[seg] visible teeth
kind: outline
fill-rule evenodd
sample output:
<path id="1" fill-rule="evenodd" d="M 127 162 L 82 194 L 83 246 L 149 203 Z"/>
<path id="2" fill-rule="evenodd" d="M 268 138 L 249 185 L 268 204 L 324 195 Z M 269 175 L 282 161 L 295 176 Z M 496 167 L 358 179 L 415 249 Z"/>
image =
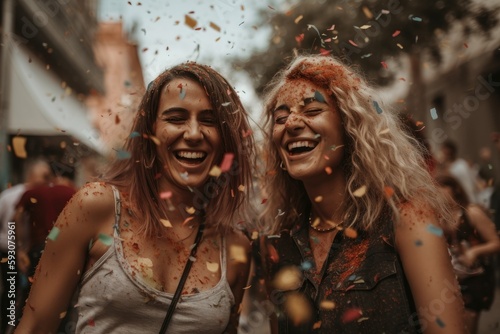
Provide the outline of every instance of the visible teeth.
<path id="1" fill-rule="evenodd" d="M 189 159 L 200 159 L 204 157 L 205 155 L 205 153 L 201 152 L 180 151 L 176 153 L 179 157 Z"/>
<path id="2" fill-rule="evenodd" d="M 314 148 L 316 145 L 316 143 L 312 141 L 296 141 L 298 142 L 293 142 L 289 144 L 288 145 L 288 150 L 291 150 L 295 148 L 306 147 L 310 147 Z"/>

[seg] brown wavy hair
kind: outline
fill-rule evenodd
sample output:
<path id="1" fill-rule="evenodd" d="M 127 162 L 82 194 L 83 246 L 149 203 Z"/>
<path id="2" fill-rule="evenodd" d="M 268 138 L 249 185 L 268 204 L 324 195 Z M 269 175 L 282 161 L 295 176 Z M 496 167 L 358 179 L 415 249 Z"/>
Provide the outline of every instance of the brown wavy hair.
<path id="1" fill-rule="evenodd" d="M 359 74 L 333 57 L 316 55 L 299 55 L 294 58 L 288 66 L 276 74 L 272 81 L 266 87 L 264 104 L 266 141 L 265 145 L 267 168 L 264 179 L 264 188 L 268 198 L 267 207 L 262 217 L 270 228 L 271 232 L 277 233 L 281 230 L 291 228 L 301 214 L 306 213 L 310 210 L 311 202 L 301 181 L 292 179 L 287 172 L 279 167 L 281 160 L 277 149 L 271 140 L 273 126 L 272 111 L 275 106 L 277 97 L 282 86 L 292 80 L 301 79 L 306 80 L 330 92 L 340 113 L 345 132 L 346 141 L 343 167 L 346 175 L 346 186 L 347 202 L 344 220 L 352 222 L 348 225 L 358 229 L 370 229 L 384 213 L 388 212 L 397 222 L 399 215 L 398 205 L 410 201 L 415 205 L 424 204 L 431 208 L 440 218 L 440 224 L 448 224 L 452 220 L 444 199 L 437 189 L 435 183 L 426 168 L 424 159 L 415 139 L 405 133 L 396 113 L 392 111 L 377 98 L 374 92 Z M 367 190 L 363 197 L 355 197 L 353 193 L 362 186 L 366 186 Z M 387 186 L 394 191 L 392 196 L 385 196 Z"/>
<path id="2" fill-rule="evenodd" d="M 160 199 L 158 176 L 164 173 L 163 167 L 156 157 L 156 145 L 152 139 L 162 89 L 173 80 L 179 78 L 191 79 L 200 84 L 205 90 L 214 112 L 218 129 L 222 139 L 222 148 L 221 157 L 226 153 L 234 153 L 233 164 L 229 172 L 224 173 L 217 178 L 210 177 L 202 191 L 195 191 L 193 199 L 198 196 L 202 203 L 195 207 L 205 212 L 207 225 L 225 230 L 231 228 L 236 217 L 244 217 L 249 201 L 245 193 L 251 190 L 252 170 L 254 163 L 254 143 L 252 135 L 248 135 L 250 128 L 247 117 L 247 113 L 235 91 L 225 78 L 211 67 L 193 62 L 186 62 L 166 70 L 150 83 L 141 103 L 132 128 L 132 135 L 127 138 L 124 148 L 131 155 L 130 159 L 115 160 L 102 179 L 127 191 L 134 215 L 144 221 L 143 232 L 152 235 L 164 228 L 159 219 L 165 219 L 168 207 L 165 200 Z M 239 190 L 241 186 L 245 187 L 245 192 Z"/>

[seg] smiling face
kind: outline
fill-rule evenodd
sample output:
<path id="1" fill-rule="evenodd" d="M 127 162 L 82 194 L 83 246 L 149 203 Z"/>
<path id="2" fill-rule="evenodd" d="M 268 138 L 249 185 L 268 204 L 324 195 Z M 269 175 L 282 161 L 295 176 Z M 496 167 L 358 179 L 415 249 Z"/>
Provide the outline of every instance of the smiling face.
<path id="1" fill-rule="evenodd" d="M 219 163 L 222 153 L 222 142 L 213 109 L 203 87 L 195 81 L 189 79 L 179 78 L 173 80 L 163 88 L 160 99 L 154 131 L 161 144 L 157 146 L 157 154 L 167 176 L 166 182 L 183 188 L 187 186 L 196 188 L 202 186 L 206 181 L 210 170 L 212 166 Z"/>
<path id="2" fill-rule="evenodd" d="M 321 180 L 327 178 L 331 175 L 344 177 L 341 165 L 344 152 L 344 131 L 340 114 L 334 101 L 325 90 L 305 80 L 294 80 L 286 83 L 279 91 L 273 113 L 273 141 L 290 176 L 295 179 L 305 181 L 315 178 Z"/>

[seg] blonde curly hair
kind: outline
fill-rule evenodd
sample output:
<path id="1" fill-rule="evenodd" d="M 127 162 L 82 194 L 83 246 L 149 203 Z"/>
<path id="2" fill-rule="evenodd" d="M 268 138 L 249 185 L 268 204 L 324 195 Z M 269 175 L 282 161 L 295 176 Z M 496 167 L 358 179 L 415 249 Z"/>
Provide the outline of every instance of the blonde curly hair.
<path id="1" fill-rule="evenodd" d="M 359 74 L 333 57 L 316 55 L 301 55 L 295 57 L 288 66 L 276 74 L 272 81 L 267 85 L 264 96 L 265 118 L 264 126 L 266 138 L 264 148 L 267 169 L 264 178 L 264 190 L 268 197 L 265 211 L 261 217 L 272 234 L 292 227 L 297 221 L 300 215 L 309 211 L 311 207 L 311 202 L 301 181 L 292 179 L 287 172 L 280 168 L 281 159 L 277 149 L 271 140 L 273 125 L 272 113 L 281 88 L 288 82 L 297 79 L 306 80 L 331 93 L 340 113 L 345 132 L 345 152 L 343 166 L 346 177 L 346 202 L 344 218 L 355 229 L 370 230 L 384 213 L 390 213 L 394 221 L 398 221 L 400 204 L 410 202 L 416 207 L 423 205 L 432 209 L 439 219 L 439 223 L 443 228 L 452 220 L 444 199 L 438 190 L 435 182 L 425 166 L 425 162 L 421 152 L 416 146 L 418 142 L 403 130 L 403 126 L 396 114 L 375 98 L 375 92 Z M 362 186 L 366 186 L 366 193 L 360 197 L 354 196 L 354 192 Z"/>

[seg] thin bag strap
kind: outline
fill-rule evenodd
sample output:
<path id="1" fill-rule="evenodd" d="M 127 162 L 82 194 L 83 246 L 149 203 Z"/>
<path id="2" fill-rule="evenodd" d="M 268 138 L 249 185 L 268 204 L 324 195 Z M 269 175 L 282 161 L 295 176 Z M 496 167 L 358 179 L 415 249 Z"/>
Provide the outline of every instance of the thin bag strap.
<path id="1" fill-rule="evenodd" d="M 187 262 L 176 290 L 168 309 L 161 328 L 159 334 L 163 334 L 166 333 L 167 328 L 172 317 L 179 299 L 188 276 L 190 270 L 195 259 L 196 252 L 202 236 L 205 225 L 203 220 L 199 227 L 195 240 L 194 244 Z"/>

